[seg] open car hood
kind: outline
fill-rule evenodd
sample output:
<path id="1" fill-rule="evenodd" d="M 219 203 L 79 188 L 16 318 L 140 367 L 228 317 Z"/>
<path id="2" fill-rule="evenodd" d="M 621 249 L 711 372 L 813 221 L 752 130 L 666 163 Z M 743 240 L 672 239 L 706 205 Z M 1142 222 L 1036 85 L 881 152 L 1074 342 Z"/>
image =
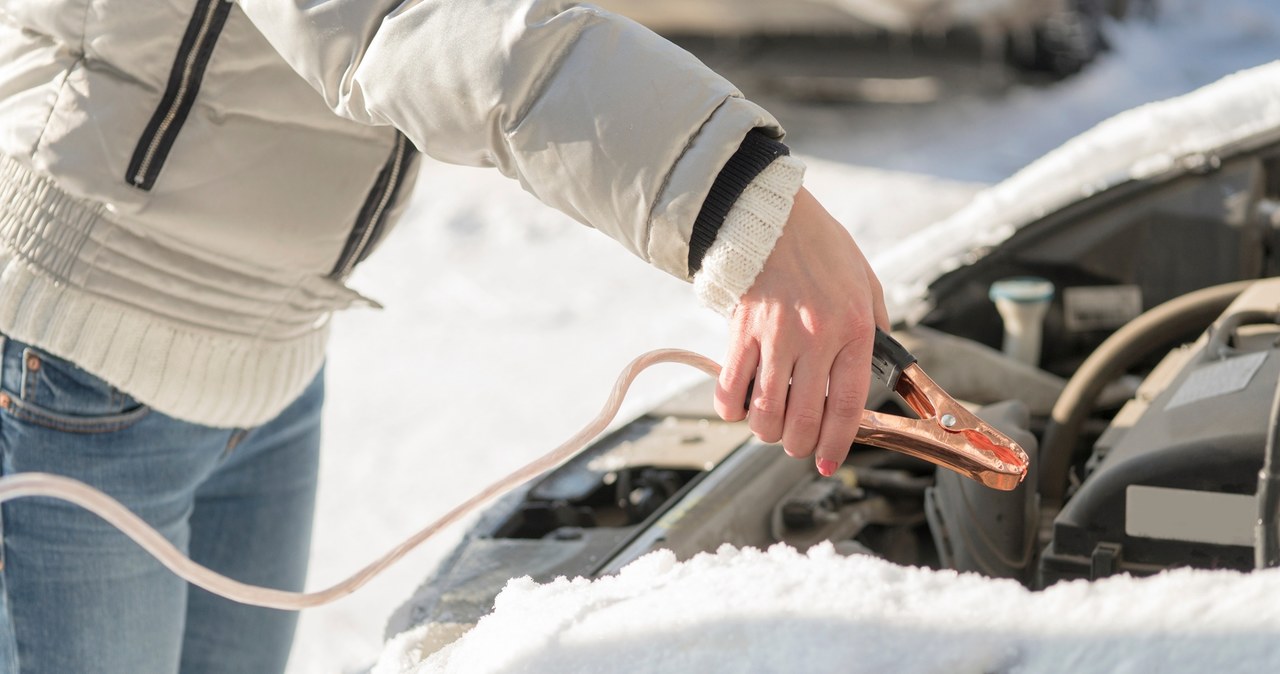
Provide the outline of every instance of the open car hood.
<path id="1" fill-rule="evenodd" d="M 917 323 L 934 308 L 929 287 L 947 273 L 980 260 L 1025 227 L 1060 211 L 1106 205 L 1189 174 L 1215 171 L 1226 160 L 1280 142 L 1280 60 L 1232 75 L 1192 93 L 1135 108 L 1113 117 L 1059 147 L 1002 182 L 978 193 L 968 205 L 946 218 L 880 250 L 869 251 L 870 260 L 883 285 L 890 316 L 896 322 Z"/>

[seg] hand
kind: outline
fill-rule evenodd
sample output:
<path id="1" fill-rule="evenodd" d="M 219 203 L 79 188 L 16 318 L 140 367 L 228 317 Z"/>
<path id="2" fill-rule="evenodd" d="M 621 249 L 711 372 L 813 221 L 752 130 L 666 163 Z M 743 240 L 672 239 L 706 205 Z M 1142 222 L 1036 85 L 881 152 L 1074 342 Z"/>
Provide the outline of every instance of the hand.
<path id="1" fill-rule="evenodd" d="M 800 189 L 782 234 L 753 285 L 742 298 L 733 315 L 729 351 L 717 385 L 715 400 L 716 413 L 729 422 L 749 417 L 749 428 L 760 440 L 772 443 L 781 441 L 787 454 L 801 459 L 816 454 L 816 464 L 822 475 L 832 475 L 845 459 L 856 436 L 868 392 L 875 326 L 889 329 L 880 283 L 848 232 L 804 188 Z"/>

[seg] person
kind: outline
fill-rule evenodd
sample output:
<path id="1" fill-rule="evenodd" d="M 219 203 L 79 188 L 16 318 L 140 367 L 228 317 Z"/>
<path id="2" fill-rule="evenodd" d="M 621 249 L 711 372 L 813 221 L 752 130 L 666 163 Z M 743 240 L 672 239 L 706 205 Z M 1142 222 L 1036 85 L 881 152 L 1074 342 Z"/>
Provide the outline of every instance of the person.
<path id="1" fill-rule="evenodd" d="M 849 451 L 865 400 L 874 326 L 888 323 L 877 279 L 847 231 L 802 187 L 803 165 L 789 155 L 777 120 L 687 53 L 632 22 L 588 5 L 552 0 L 417 2 L 238 0 L 47 2 L 0 0 L 0 435 L 4 474 L 44 470 L 84 480 L 122 501 L 200 563 L 243 582 L 299 590 L 304 579 L 316 476 L 325 342 L 331 313 L 366 300 L 343 283 L 398 219 L 415 180 L 419 151 L 447 162 L 495 167 L 547 204 L 606 234 L 658 269 L 692 282 L 699 298 L 731 320 L 731 337 L 715 396 L 716 410 L 729 421 L 747 417 L 753 433 L 830 474 Z M 238 605 L 186 586 L 96 518 L 67 504 L 30 498 L 3 504 L 0 659 L 5 672 L 272 672 L 285 668 L 295 616 Z"/>

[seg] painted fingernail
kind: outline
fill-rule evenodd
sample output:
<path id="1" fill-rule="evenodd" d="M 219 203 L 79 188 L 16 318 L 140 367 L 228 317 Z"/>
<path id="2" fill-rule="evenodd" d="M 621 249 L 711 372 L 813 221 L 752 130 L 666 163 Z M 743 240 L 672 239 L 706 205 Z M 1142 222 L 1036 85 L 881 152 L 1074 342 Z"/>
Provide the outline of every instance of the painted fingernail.
<path id="1" fill-rule="evenodd" d="M 817 470 L 824 476 L 830 477 L 835 473 L 839 466 L 838 462 L 828 459 L 817 459 Z"/>

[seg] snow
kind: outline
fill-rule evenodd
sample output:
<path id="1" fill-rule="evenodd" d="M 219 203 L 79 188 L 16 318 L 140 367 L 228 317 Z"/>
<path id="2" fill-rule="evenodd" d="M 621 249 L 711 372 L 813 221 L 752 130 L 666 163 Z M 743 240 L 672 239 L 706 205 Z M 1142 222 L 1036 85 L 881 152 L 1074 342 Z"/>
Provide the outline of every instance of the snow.
<path id="1" fill-rule="evenodd" d="M 1280 56 L 1280 4 L 1270 0 L 1157 0 L 1158 15 L 1153 23 L 1139 19 L 1108 25 L 1107 36 L 1114 48 L 1078 76 L 1049 87 L 1023 86 L 997 93 L 963 92 L 936 105 L 900 106 L 862 106 L 849 110 L 820 107 L 794 109 L 790 106 L 776 110 L 791 133 L 789 143 L 798 153 L 864 166 L 987 184 L 1003 180 L 1071 138 L 1120 113 L 1151 102 L 1185 94 L 1239 70 L 1269 62 Z"/>
<path id="2" fill-rule="evenodd" d="M 336 317 L 330 352 L 325 440 L 309 588 L 323 587 L 341 579 L 497 477 L 555 446 L 595 414 L 618 370 L 639 352 L 661 347 L 687 348 L 720 358 L 727 333 L 721 318 L 697 305 L 688 286 L 641 265 L 613 242 L 543 207 L 495 172 L 428 163 L 407 219 L 356 276 L 353 286 L 387 306 L 383 311 L 355 310 Z M 1111 27 L 1115 50 L 1078 77 L 1050 87 L 1018 87 L 1006 93 L 957 96 L 929 106 L 857 107 L 852 112 L 779 106 L 793 148 L 809 163 L 808 185 L 874 257 L 900 240 L 959 209 L 984 185 L 999 181 L 1091 126 L 1135 105 L 1181 94 L 1275 57 L 1280 37 L 1280 4 L 1270 0 L 1166 0 L 1157 23 L 1134 22 Z M 872 560 L 768 561 L 743 551 L 736 560 L 636 572 L 673 582 L 707 568 L 727 577 L 753 564 L 818 564 L 831 585 L 862 588 L 842 615 L 862 615 L 857 631 L 898 626 L 855 656 L 831 659 L 847 668 L 855 659 L 912 656 L 929 643 L 964 650 L 959 636 L 987 634 L 986 624 L 1004 624 L 998 612 L 951 613 L 957 623 L 917 622 L 904 609 L 916 590 L 956 584 L 957 596 L 990 591 L 1011 602 L 1018 591 L 1007 584 L 889 568 Z M 385 621 L 426 576 L 465 528 L 460 526 L 432 541 L 349 598 L 302 613 L 290 674 L 364 672 L 382 650 Z M 1154 614 L 1221 596 L 1275 596 L 1253 584 L 1268 581 L 1191 573 L 1182 585 L 1131 597 L 1144 583 L 1107 582 L 1117 604 L 1150 605 Z M 641 376 L 621 416 L 628 418 L 699 378 L 692 372 L 666 366 Z M 655 648 L 647 634 L 667 634 L 664 624 L 652 622 L 624 633 L 595 632 L 595 650 Z M 709 653 L 733 643 L 711 639 L 717 621 L 708 614 L 699 626 Z M 559 587 L 591 587 L 565 582 L 536 596 L 561 596 L 567 616 L 580 599 Z M 1220 642 L 1243 649 L 1251 634 L 1226 627 Z M 1036 634 L 1031 623 L 1008 648 L 1028 648 Z M 518 583 L 503 600 L 515 602 L 539 590 Z M 792 611 L 787 619 L 817 629 L 808 612 Z M 821 640 L 830 648 L 851 637 L 846 628 Z M 1153 640 L 1140 647 L 1155 654 L 1177 645 Z M 903 578 L 878 590 L 864 578 Z M 1042 642 L 1069 644 L 1074 637 L 1062 632 Z M 1270 605 L 1257 599 L 1246 614 L 1263 614 Z M 545 635 L 532 645 L 557 643 Z"/>
<path id="3" fill-rule="evenodd" d="M 977 22 L 1002 23 L 1012 23 L 1021 15 L 1029 14 L 1018 0 L 948 0 L 942 3 L 935 0 L 816 0 L 815 4 L 829 4 L 875 26 L 891 29 L 906 30 L 922 26 L 944 27 L 954 23 L 967 25 Z"/>
<path id="4" fill-rule="evenodd" d="M 427 628 L 411 631 L 391 641 L 372 674 L 519 672 L 526 674 L 584 674 L 600 672 L 809 672 L 882 673 L 944 672 L 1071 673 L 1095 671 L 1176 674 L 1276 671 L 1280 664 L 1280 569 L 1257 573 L 1175 571 L 1142 580 L 1119 576 L 1096 582 L 1068 581 L 1034 594 L 1012 580 L 992 580 L 978 575 L 904 567 L 866 556 L 842 557 L 825 543 L 803 554 L 782 545 L 765 551 L 725 547 L 681 563 L 668 550 L 651 553 L 627 566 L 616 576 L 593 581 L 560 579 L 542 586 L 525 578 L 511 580 L 495 601 L 495 611 L 457 641 L 423 661 L 416 650 Z"/>
<path id="5" fill-rule="evenodd" d="M 975 260 L 974 252 L 1004 241 L 1019 227 L 1075 201 L 1130 180 L 1153 179 L 1213 161 L 1218 148 L 1257 144 L 1259 139 L 1272 142 L 1280 135 L 1280 60 L 1232 75 L 1190 94 L 1141 106 L 1121 113 L 1062 145 L 1002 182 L 974 196 L 971 202 L 950 216 L 916 233 L 902 244 L 886 247 L 872 259 L 884 288 L 889 315 L 909 320 L 926 314 L 927 285 L 936 278 L 939 266 L 952 269 Z"/>

